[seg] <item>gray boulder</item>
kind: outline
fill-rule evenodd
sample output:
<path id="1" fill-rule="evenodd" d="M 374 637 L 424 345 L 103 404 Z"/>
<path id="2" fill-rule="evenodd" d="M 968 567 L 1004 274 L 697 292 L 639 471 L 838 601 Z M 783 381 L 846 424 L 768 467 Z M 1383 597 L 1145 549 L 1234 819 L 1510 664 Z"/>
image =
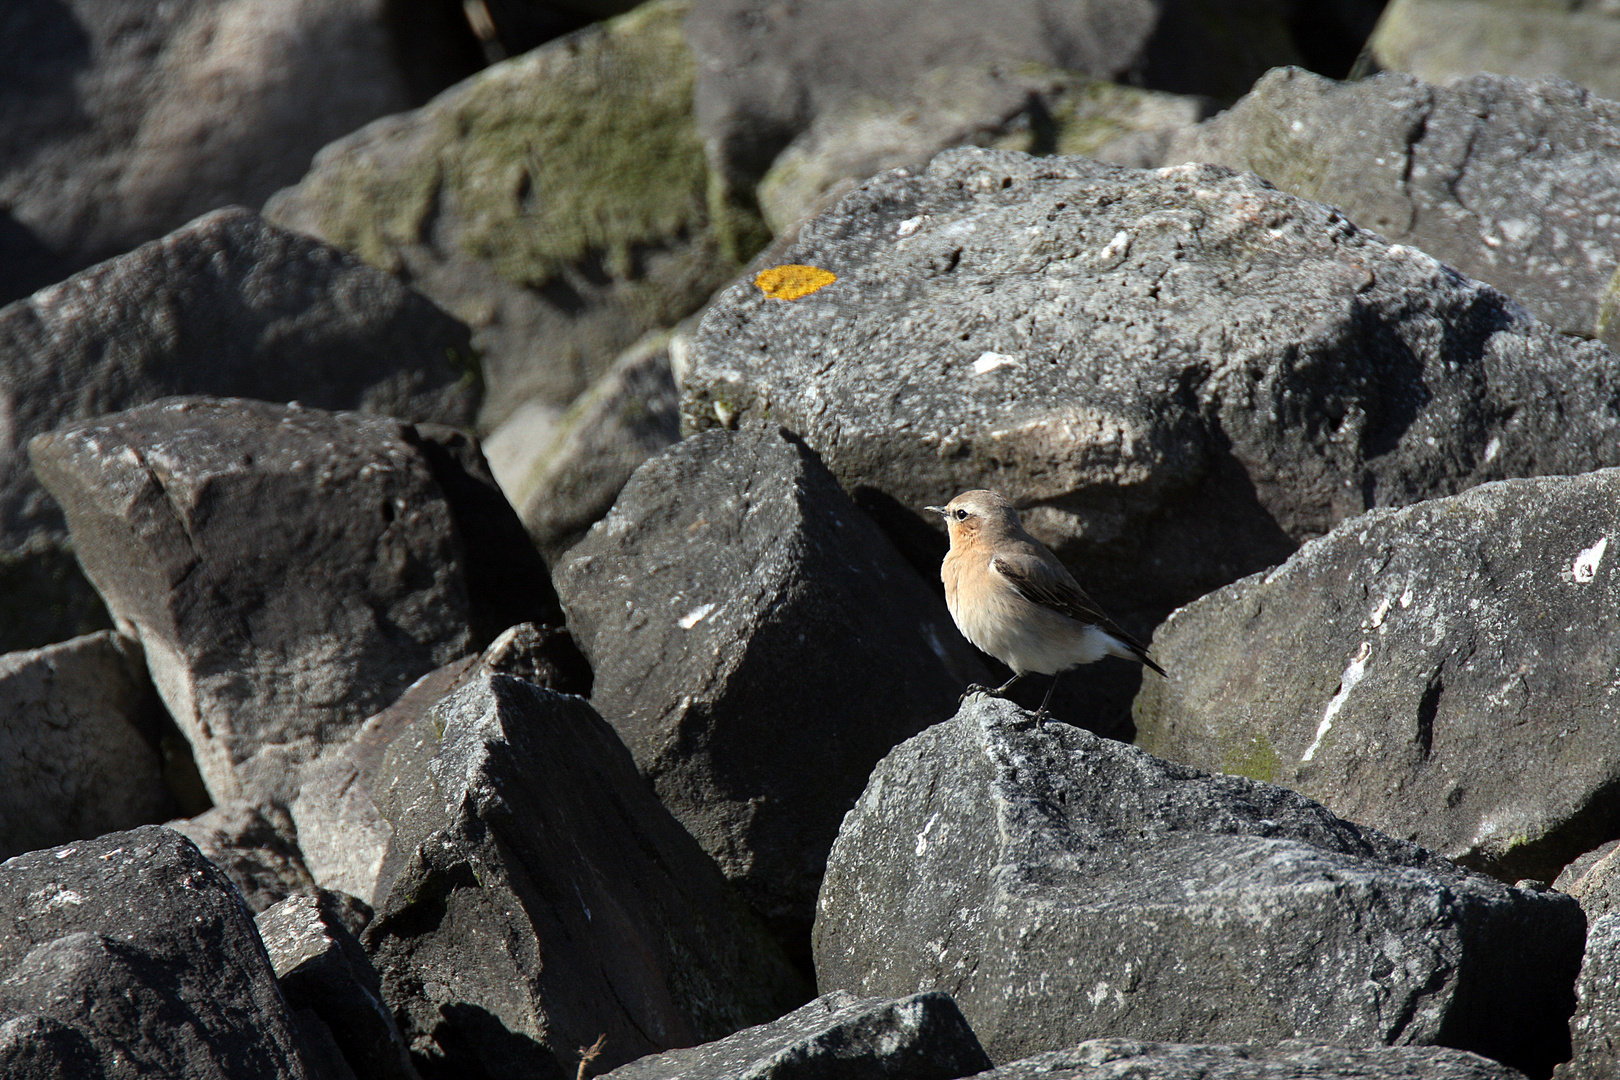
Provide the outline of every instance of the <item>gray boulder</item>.
<path id="1" fill-rule="evenodd" d="M 29 471 L 25 450 L 29 438 L 59 427 L 177 394 L 196 393 L 299 402 L 309 406 L 392 414 L 408 420 L 470 424 L 479 398 L 466 378 L 472 355 L 466 328 L 387 275 L 337 250 L 268 225 L 239 207 L 209 214 L 164 237 L 0 310 L 0 403 L 11 420 L 0 434 L 0 610 L 0 647 L 21 648 L 51 643 L 106 622 L 106 615 L 73 565 L 60 512 Z"/>
<path id="2" fill-rule="evenodd" d="M 89 1049 L 96 1068 L 71 1075 L 156 1076 L 201 1080 L 229 1077 L 306 1078 L 306 1072 L 289 1014 L 251 917 L 230 882 L 184 838 L 167 829 L 150 826 L 15 857 L 0 868 L 0 1015 L 42 1017 L 52 1034 L 52 1061 L 77 1060 Z M 79 1037 L 64 1037 L 63 1026 Z"/>
<path id="3" fill-rule="evenodd" d="M 481 427 L 491 431 L 529 398 L 560 405 L 572 400 L 644 333 L 672 325 L 699 307 L 765 239 L 756 214 L 735 206 L 711 175 L 691 113 L 697 66 L 681 35 L 684 1 L 661 0 L 482 71 L 414 112 L 384 118 L 323 149 L 304 179 L 265 204 L 270 221 L 319 237 L 403 277 L 472 328 L 488 390 Z"/>
<path id="4" fill-rule="evenodd" d="M 6 1018 L 0 1025 L 0 1075 L 17 1080 L 102 1080 L 107 1075 L 90 1040 L 74 1027 L 52 1018 L 31 1013 L 23 1013 Z"/>
<path id="5" fill-rule="evenodd" d="M 158 691 L 195 751 L 199 767 L 215 802 L 290 800 L 296 767 L 330 743 L 340 742 L 422 674 L 474 649 L 461 547 L 449 505 L 411 426 L 386 418 L 227 399 L 173 399 L 57 430 L 32 441 L 34 470 L 65 510 L 79 559 L 126 634 L 139 638 Z"/>
<path id="6" fill-rule="evenodd" d="M 296 179 L 319 147 L 376 117 L 408 107 L 458 77 L 449 35 L 411 35 L 411 24 L 433 21 L 427 4 L 306 0 L 147 3 L 143 0 L 9 0 L 0 34 L 0 67 L 9 73 L 6 99 L 0 109 L 0 304 L 173 230 L 198 214 L 232 203 L 257 205 L 279 187 Z"/>
<path id="7" fill-rule="evenodd" d="M 173 800 L 165 786 L 157 733 L 162 710 L 134 641 L 105 631 L 50 647 L 0 656 L 0 858 L 161 820 L 171 812 Z"/>
<path id="8" fill-rule="evenodd" d="M 295 828 L 288 811 L 279 805 L 230 802 L 212 808 L 196 817 L 168 822 L 167 826 L 192 841 L 207 859 L 221 869 L 239 891 L 250 910 L 258 914 L 294 895 L 318 893 L 319 889 L 299 850 Z"/>
<path id="9" fill-rule="evenodd" d="M 919 509 L 970 488 L 995 487 L 1025 510 L 1025 521 L 1126 629 L 1143 635 L 1170 610 L 1242 575 L 1281 562 L 1299 543 L 1373 506 L 1410 504 L 1503 476 L 1584 471 L 1620 460 L 1620 427 L 1610 407 L 1620 359 L 1599 344 L 1573 341 L 1530 319 L 1503 295 L 1408 247 L 1387 245 L 1328 208 L 1277 192 L 1252 177 L 1205 165 L 1135 172 L 1082 160 L 958 149 L 939 156 L 924 174 L 878 176 L 806 226 L 779 260 L 828 268 L 840 280 L 794 302 L 768 298 L 749 280 L 733 286 L 709 308 L 690 346 L 682 416 L 699 429 L 765 416 L 799 434 L 930 576 L 942 549 Z"/>
<path id="10" fill-rule="evenodd" d="M 1620 99 L 1620 13 L 1603 0 L 1568 0 L 1553 6 L 1531 0 L 1391 0 L 1367 43 L 1366 62 L 1375 69 L 1405 71 L 1432 83 L 1450 83 L 1485 71 L 1532 79 L 1561 78 L 1576 82 L 1605 97 Z"/>
<path id="11" fill-rule="evenodd" d="M 1553 887 L 1576 898 L 1586 914 L 1589 924 L 1614 911 L 1620 911 L 1620 858 L 1615 855 L 1620 849 L 1620 840 L 1612 840 L 1578 857 L 1563 868 L 1553 882 Z"/>
<path id="12" fill-rule="evenodd" d="M 1520 891 L 1338 817 L 1293 791 L 1249 780 L 1201 773 L 1060 723 L 1034 728 L 1030 714 L 1004 701 L 976 695 L 954 717 L 898 747 L 879 766 L 832 849 L 814 935 L 819 987 L 890 996 L 929 986 L 952 994 L 993 1059 L 1003 1063 L 1096 1037 L 1267 1044 L 1291 1037 L 1348 1045 L 1441 1045 L 1477 1052 L 1540 1076 L 1569 1053 L 1567 1028 L 1585 921 L 1575 901 L 1556 893 Z"/>
<path id="13" fill-rule="evenodd" d="M 556 583 L 571 625 L 596 674 L 591 703 L 618 731 L 660 798 L 792 948 L 807 936 L 827 851 L 873 766 L 892 746 L 951 712 L 964 686 L 988 679 L 975 653 L 956 631 L 943 604 L 851 501 L 805 444 L 773 425 L 759 423 L 736 433 L 715 430 L 683 441 L 637 469 L 612 510 L 557 566 Z"/>
<path id="14" fill-rule="evenodd" d="M 1610 913 L 1594 920 L 1589 927 L 1585 954 L 1576 988 L 1578 1005 L 1570 1026 L 1573 1055 L 1571 1059 L 1558 1065 L 1553 1074 L 1555 1080 L 1607 1080 L 1620 1072 L 1620 913 Z"/>
<path id="15" fill-rule="evenodd" d="M 1274 1047 L 1140 1042 L 1127 1039 L 1089 1040 L 1070 1049 L 1040 1054 L 982 1074 L 978 1080 L 1300 1080 L 1303 1076 L 1315 1080 L 1524 1080 L 1521 1072 L 1475 1054 L 1434 1047 L 1354 1047 L 1309 1044 L 1293 1039 Z"/>
<path id="16" fill-rule="evenodd" d="M 922 993 L 900 1000 L 864 999 L 836 990 L 776 1020 L 700 1046 L 645 1057 L 608 1073 L 612 1080 L 827 1080 L 949 1080 L 981 1073 L 992 1064 L 950 996 L 937 992 Z"/>
<path id="17" fill-rule="evenodd" d="M 501 484 L 536 544 L 553 562 L 607 512 L 632 473 L 648 458 L 680 440 L 679 394 L 670 360 L 673 343 L 668 333 L 651 336 L 625 353 L 557 420 L 550 438 L 523 459 L 513 462 Z"/>
<path id="18" fill-rule="evenodd" d="M 1232 110 L 1172 137 L 1163 161 L 1205 161 L 1256 172 L 1282 190 L 1341 208 L 1356 223 L 1393 241 L 1413 244 L 1463 272 L 1499 288 L 1554 328 L 1620 345 L 1620 164 L 1620 106 L 1568 82 L 1535 82 L 1484 74 L 1447 86 L 1433 86 L 1399 73 L 1342 85 L 1291 67 L 1271 72 Z"/>
<path id="19" fill-rule="evenodd" d="M 391 827 L 391 844 L 381 869 L 377 914 L 361 938 L 382 978 L 383 992 L 417 1058 L 461 1077 L 573 1076 L 577 1050 L 605 1037 L 599 1068 L 608 1069 L 649 1053 L 710 1040 L 776 1017 L 808 996 L 787 961 L 694 841 L 655 799 L 613 731 L 581 700 L 483 669 L 389 743 L 381 758 L 378 809 Z"/>
<path id="20" fill-rule="evenodd" d="M 1155 652 L 1172 677 L 1145 684 L 1135 708 L 1139 745 L 1165 758 L 1287 785 L 1352 818 L 1504 878 L 1552 880 L 1564 865 L 1599 842 L 1620 834 L 1620 806 L 1613 797 L 1620 755 L 1609 696 L 1620 657 L 1615 633 L 1620 583 L 1609 548 L 1620 535 L 1620 470 L 1607 469 L 1579 476 L 1506 481 L 1404 509 L 1372 512 L 1307 545 L 1280 568 L 1233 584 L 1175 613 L 1156 633 Z"/>
<path id="21" fill-rule="evenodd" d="M 345 912 L 327 898 L 313 895 L 292 895 L 260 913 L 255 920 L 283 994 L 290 1008 L 314 1013 L 331 1034 L 345 1064 L 359 1080 L 416 1080 L 417 1074 L 404 1041 L 387 1006 L 382 1001 L 380 979 L 361 946 L 344 921 Z"/>

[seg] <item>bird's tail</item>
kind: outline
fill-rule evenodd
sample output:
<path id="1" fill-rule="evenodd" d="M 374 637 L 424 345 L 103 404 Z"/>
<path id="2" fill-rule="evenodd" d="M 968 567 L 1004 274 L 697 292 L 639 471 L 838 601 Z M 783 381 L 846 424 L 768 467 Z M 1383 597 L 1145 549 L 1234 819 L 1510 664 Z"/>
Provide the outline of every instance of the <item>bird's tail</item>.
<path id="1" fill-rule="evenodd" d="M 1166 672 L 1149 656 L 1145 647 L 1133 640 L 1124 640 L 1111 634 L 1107 634 L 1107 653 L 1111 655 L 1138 662 L 1153 670 L 1162 677 L 1167 677 Z"/>

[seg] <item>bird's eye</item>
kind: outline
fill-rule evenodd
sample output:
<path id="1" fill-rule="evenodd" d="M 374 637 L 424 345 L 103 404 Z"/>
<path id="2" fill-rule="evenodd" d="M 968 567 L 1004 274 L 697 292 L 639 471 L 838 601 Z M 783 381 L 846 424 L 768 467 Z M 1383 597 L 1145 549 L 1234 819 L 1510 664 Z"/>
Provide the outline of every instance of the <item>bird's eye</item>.
<path id="1" fill-rule="evenodd" d="M 959 508 L 954 513 L 955 518 L 958 520 L 964 520 L 969 516 L 967 510 Z"/>

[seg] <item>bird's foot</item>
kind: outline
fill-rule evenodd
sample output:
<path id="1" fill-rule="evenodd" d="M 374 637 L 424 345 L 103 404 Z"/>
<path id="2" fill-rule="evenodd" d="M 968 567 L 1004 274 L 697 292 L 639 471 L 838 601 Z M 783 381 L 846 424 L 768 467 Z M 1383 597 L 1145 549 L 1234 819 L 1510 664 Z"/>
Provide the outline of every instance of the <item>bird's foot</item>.
<path id="1" fill-rule="evenodd" d="M 999 695 L 996 689 L 979 684 L 975 683 L 968 685 L 962 694 L 959 699 L 959 705 L 965 704 L 968 698 L 976 694 L 985 694 L 994 697 Z"/>

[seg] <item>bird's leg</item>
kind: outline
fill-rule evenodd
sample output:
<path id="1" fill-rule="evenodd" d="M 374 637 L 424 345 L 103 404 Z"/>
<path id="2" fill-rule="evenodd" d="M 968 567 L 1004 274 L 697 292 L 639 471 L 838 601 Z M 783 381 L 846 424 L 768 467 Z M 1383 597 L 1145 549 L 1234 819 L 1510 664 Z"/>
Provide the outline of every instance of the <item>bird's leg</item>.
<path id="1" fill-rule="evenodd" d="M 1038 729 L 1043 726 L 1048 704 L 1062 672 L 1056 672 L 1053 676 L 1047 692 L 1036 714 L 1035 725 Z"/>
<path id="2" fill-rule="evenodd" d="M 1003 697 L 1008 689 L 1023 677 L 1023 673 L 1015 673 L 1012 678 L 998 688 L 992 688 L 976 683 L 968 685 L 959 702 L 965 702 L 966 698 L 975 693 L 984 693 L 996 697 Z"/>

